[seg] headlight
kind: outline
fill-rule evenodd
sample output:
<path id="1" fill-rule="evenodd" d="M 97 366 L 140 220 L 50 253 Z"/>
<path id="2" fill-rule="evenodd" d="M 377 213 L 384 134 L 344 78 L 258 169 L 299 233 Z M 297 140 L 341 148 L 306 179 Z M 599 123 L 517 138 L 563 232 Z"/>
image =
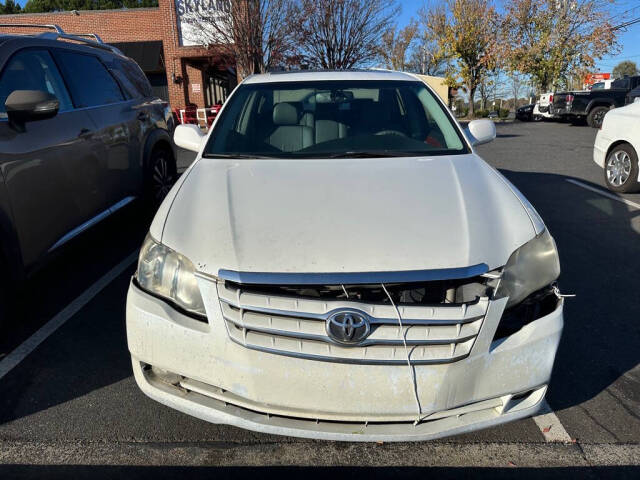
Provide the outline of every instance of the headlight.
<path id="1" fill-rule="evenodd" d="M 195 275 L 195 270 L 191 261 L 184 256 L 157 242 L 148 234 L 141 249 L 136 277 L 138 283 L 141 288 L 174 304 L 188 312 L 200 316 L 207 316 Z"/>
<path id="2" fill-rule="evenodd" d="M 508 296 L 507 308 L 519 303 L 532 293 L 550 284 L 557 279 L 560 273 L 560 267 L 556 244 L 546 228 L 542 233 L 516 250 L 510 257 L 504 269 L 496 297 L 500 298 Z"/>

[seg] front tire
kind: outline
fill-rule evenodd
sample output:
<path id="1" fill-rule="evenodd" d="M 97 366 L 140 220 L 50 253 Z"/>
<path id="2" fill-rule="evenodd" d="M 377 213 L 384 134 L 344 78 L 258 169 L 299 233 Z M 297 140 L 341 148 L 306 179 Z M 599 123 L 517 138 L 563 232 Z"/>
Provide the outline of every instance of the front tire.
<path id="1" fill-rule="evenodd" d="M 158 207 L 164 199 L 177 179 L 177 170 L 175 158 L 171 152 L 163 148 L 155 148 L 152 152 L 148 161 L 145 173 L 145 198 L 149 206 Z"/>
<path id="2" fill-rule="evenodd" d="M 604 168 L 604 176 L 606 185 L 609 190 L 619 193 L 628 193 L 640 191 L 640 184 L 638 180 L 639 167 L 637 154 L 632 146 L 628 144 L 621 144 L 614 147 L 607 156 Z"/>
<path id="3" fill-rule="evenodd" d="M 604 118 L 606 114 L 609 110 L 609 108 L 604 106 L 599 106 L 592 109 L 587 116 L 587 123 L 590 127 L 595 128 L 601 128 Z"/>

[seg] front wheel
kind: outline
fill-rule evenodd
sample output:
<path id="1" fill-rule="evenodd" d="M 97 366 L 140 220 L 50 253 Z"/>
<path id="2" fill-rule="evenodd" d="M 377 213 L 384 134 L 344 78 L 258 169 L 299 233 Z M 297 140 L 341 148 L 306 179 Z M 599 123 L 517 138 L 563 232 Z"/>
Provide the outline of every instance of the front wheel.
<path id="1" fill-rule="evenodd" d="M 609 110 L 609 108 L 604 106 L 599 106 L 592 109 L 587 116 L 587 124 L 593 128 L 601 128 L 604 118 L 606 114 Z"/>
<path id="2" fill-rule="evenodd" d="M 620 144 L 612 149 L 608 155 L 605 164 L 604 172 L 605 182 L 609 190 L 620 193 L 628 193 L 635 192 L 640 190 L 640 183 L 638 183 L 638 175 L 639 171 L 638 158 L 637 154 L 631 145 L 627 144 Z"/>
<path id="3" fill-rule="evenodd" d="M 155 148 L 152 152 L 148 161 L 145 176 L 145 197 L 148 203 L 156 207 L 163 201 L 177 179 L 177 169 L 175 160 L 172 153 L 162 148 Z"/>

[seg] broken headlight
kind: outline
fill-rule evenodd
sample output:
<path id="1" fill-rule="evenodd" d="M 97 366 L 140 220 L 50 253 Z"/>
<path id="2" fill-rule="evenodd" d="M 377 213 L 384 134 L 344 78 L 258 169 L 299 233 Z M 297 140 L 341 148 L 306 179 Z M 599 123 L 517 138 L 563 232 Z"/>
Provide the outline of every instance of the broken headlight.
<path id="1" fill-rule="evenodd" d="M 173 304 L 188 313 L 201 317 L 206 317 L 204 305 L 195 275 L 195 269 L 191 261 L 184 256 L 157 242 L 148 234 L 144 242 L 140 253 L 136 278 L 138 285 L 144 290 Z"/>
<path id="2" fill-rule="evenodd" d="M 506 308 L 516 305 L 522 301 L 531 294 L 549 285 L 557 279 L 560 273 L 560 265 L 555 242 L 546 228 L 539 235 L 513 252 L 504 268 L 496 296 L 498 298 L 509 297 Z"/>

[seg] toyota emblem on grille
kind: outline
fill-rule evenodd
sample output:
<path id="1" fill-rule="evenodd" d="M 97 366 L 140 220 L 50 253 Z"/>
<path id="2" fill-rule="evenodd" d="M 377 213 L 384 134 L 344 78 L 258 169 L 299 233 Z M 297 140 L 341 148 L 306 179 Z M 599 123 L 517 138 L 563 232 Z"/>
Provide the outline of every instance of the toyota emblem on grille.
<path id="1" fill-rule="evenodd" d="M 370 323 L 368 317 L 363 313 L 351 310 L 342 310 L 334 313 L 328 318 L 326 326 L 327 333 L 330 338 L 336 342 L 346 345 L 357 345 L 368 337 L 370 330 Z"/>

